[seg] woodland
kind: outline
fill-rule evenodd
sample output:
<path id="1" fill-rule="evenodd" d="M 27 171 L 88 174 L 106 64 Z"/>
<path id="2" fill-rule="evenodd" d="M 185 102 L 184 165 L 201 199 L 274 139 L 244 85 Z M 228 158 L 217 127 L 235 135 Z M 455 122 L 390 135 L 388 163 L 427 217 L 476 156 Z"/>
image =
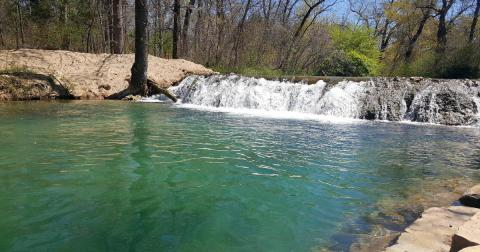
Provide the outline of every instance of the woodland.
<path id="1" fill-rule="evenodd" d="M 146 48 L 149 54 L 165 58 L 182 58 L 202 64 L 220 72 L 233 72 L 251 75 L 383 76 L 419 76 L 443 78 L 478 78 L 480 74 L 480 35 L 478 20 L 480 9 L 480 0 L 142 0 L 144 15 Z M 52 50 L 66 50 L 91 53 L 133 53 L 135 49 L 135 1 L 129 0 L 1 0 L 0 5 L 0 49 L 34 48 Z"/>

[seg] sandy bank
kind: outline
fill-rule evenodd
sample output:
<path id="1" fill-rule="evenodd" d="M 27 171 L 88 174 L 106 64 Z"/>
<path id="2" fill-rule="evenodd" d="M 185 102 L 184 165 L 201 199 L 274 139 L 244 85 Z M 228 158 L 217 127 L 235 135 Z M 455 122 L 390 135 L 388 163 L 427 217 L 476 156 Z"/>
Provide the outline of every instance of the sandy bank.
<path id="1" fill-rule="evenodd" d="M 134 60 L 134 54 L 115 55 L 107 54 L 93 54 L 54 50 L 20 49 L 22 50 L 0 50 L 0 71 L 28 70 L 53 79 L 55 86 L 59 85 L 67 90 L 74 98 L 85 99 L 104 99 L 127 88 L 130 75 L 130 69 Z M 149 66 L 148 77 L 156 82 L 162 87 L 168 87 L 180 81 L 190 74 L 203 75 L 210 75 L 213 71 L 193 62 L 180 59 L 163 59 L 149 55 Z M 10 97 L 8 93 L 20 86 L 7 86 L 15 77 L 3 75 L 0 79 L 0 99 L 6 99 Z M 47 85 L 47 82 L 38 81 L 39 76 L 36 76 L 37 80 L 32 82 L 40 85 Z M 22 76 L 14 82 L 20 82 L 29 76 Z M 29 83 L 22 83 L 22 87 L 29 89 Z"/>

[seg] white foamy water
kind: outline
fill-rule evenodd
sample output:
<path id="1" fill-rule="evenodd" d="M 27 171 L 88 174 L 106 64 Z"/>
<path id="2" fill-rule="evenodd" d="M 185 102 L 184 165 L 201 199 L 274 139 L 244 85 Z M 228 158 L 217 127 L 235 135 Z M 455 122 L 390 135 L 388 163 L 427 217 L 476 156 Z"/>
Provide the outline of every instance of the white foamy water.
<path id="1" fill-rule="evenodd" d="M 298 83 L 251 78 L 233 75 L 233 76 L 204 77 L 192 76 L 187 78 L 178 86 L 171 88 L 172 92 L 182 99 L 182 103 L 195 105 L 210 108 L 217 108 L 226 112 L 233 112 L 232 108 L 237 112 L 276 117 L 309 117 L 309 119 L 317 119 L 322 115 L 322 119 L 335 117 L 348 118 L 358 118 L 360 107 L 360 98 L 363 92 L 363 83 L 349 82 L 341 82 L 333 88 L 326 90 L 326 82 L 320 81 L 313 85 Z"/>
<path id="2" fill-rule="evenodd" d="M 321 80 L 312 85 L 282 81 L 278 81 L 232 75 L 215 75 L 207 77 L 199 76 L 191 76 L 186 78 L 177 86 L 169 88 L 180 100 L 176 105 L 181 107 L 256 116 L 278 118 L 316 120 L 332 122 L 351 122 L 356 119 L 384 120 L 401 122 L 408 121 L 427 123 L 453 125 L 477 125 L 480 120 L 480 99 L 477 94 L 480 94 L 480 89 L 476 82 L 448 80 L 437 82 L 427 80 L 421 83 L 410 82 L 407 78 L 401 81 L 379 78 L 364 82 L 342 81 L 333 85 L 328 85 Z M 142 99 L 142 102 L 168 102 L 167 98 L 161 95 Z"/>
<path id="3" fill-rule="evenodd" d="M 286 119 L 303 120 L 324 122 L 340 124 L 345 123 L 351 124 L 352 123 L 359 123 L 364 122 L 364 120 L 334 116 L 322 115 L 307 113 L 287 111 L 271 111 L 255 109 L 249 109 L 221 107 L 213 107 L 200 105 L 190 104 L 185 104 L 179 103 L 175 106 L 182 108 L 190 109 L 213 112 L 227 113 L 231 114 L 244 116 L 249 117 L 259 117 L 277 119 Z"/>

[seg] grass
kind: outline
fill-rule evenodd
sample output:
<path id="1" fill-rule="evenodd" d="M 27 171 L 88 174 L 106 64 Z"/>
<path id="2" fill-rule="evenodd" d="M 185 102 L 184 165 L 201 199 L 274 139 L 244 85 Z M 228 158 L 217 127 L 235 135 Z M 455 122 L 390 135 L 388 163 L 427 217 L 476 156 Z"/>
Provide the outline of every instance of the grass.
<path id="1" fill-rule="evenodd" d="M 0 69 L 0 74 L 16 75 L 25 74 L 36 74 L 35 72 L 25 67 L 8 67 L 10 68 Z"/>
<path id="2" fill-rule="evenodd" d="M 249 76 L 280 76 L 286 74 L 280 70 L 275 70 L 270 68 L 262 67 L 228 67 L 218 66 L 216 67 L 212 67 L 213 70 L 220 73 L 225 74 L 234 73 Z"/>

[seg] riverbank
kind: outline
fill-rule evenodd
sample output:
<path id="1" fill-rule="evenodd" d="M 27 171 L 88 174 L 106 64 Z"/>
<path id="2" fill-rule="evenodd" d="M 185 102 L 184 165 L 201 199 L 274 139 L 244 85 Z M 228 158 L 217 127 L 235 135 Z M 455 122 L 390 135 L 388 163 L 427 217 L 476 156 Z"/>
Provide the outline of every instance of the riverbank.
<path id="1" fill-rule="evenodd" d="M 130 69 L 134 60 L 134 54 L 113 55 L 109 54 L 94 54 L 55 50 L 19 49 L 21 50 L 0 50 L 0 100 L 24 100 L 62 98 L 85 99 L 106 99 L 128 88 L 128 81 L 130 77 Z M 149 56 L 148 78 L 154 81 L 162 88 L 168 87 L 182 80 L 187 76 L 192 74 L 199 75 L 209 75 L 215 72 L 201 65 L 181 59 L 165 59 Z"/>
<path id="2" fill-rule="evenodd" d="M 467 197 L 476 197 L 477 199 L 480 194 L 480 183 L 466 191 L 460 199 L 465 205 L 459 203 L 446 207 L 432 207 L 424 211 L 420 217 L 403 232 L 400 235 L 394 245 L 387 248 L 385 252 L 422 251 L 462 251 L 467 248 L 480 245 L 480 208 L 473 207 L 473 204 L 463 201 Z"/>

